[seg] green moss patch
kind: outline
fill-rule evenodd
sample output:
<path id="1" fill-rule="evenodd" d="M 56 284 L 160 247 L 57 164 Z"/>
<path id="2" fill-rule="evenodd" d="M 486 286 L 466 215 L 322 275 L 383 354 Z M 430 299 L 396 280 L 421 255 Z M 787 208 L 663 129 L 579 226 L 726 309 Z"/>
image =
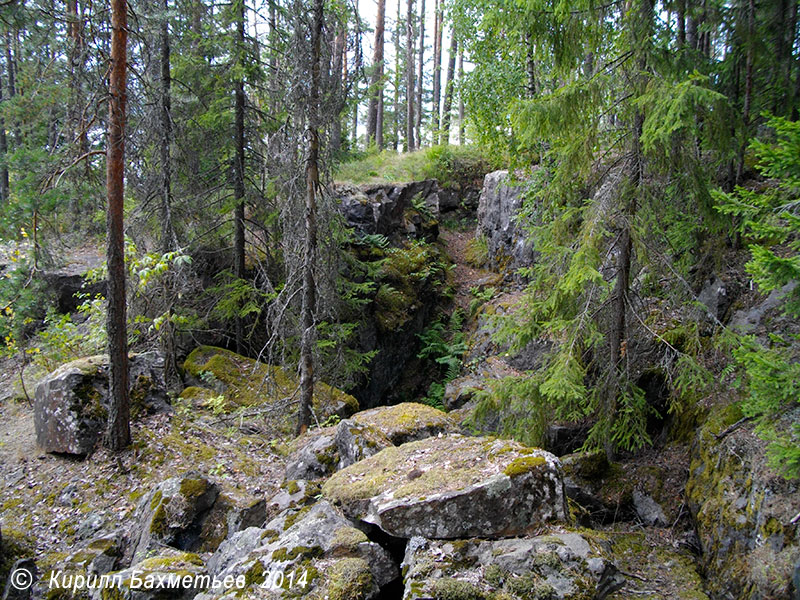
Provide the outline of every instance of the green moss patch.
<path id="1" fill-rule="evenodd" d="M 371 595 L 377 587 L 367 561 L 360 558 L 346 558 L 336 562 L 325 574 L 328 580 L 327 599 L 332 600 L 363 600 Z"/>
<path id="2" fill-rule="evenodd" d="M 532 471 L 541 467 L 546 464 L 545 458 L 541 456 L 524 456 L 515 459 L 504 469 L 503 473 L 512 478 Z"/>
<path id="3" fill-rule="evenodd" d="M 348 503 L 370 498 L 392 489 L 395 498 L 412 498 L 460 490 L 500 473 L 517 458 L 528 455 L 531 450 L 515 442 L 452 435 L 440 438 L 430 438 L 388 448 L 333 475 L 323 486 L 322 491 L 324 496 L 336 502 Z M 501 447 L 507 448 L 507 452 L 495 452 Z"/>
<path id="4" fill-rule="evenodd" d="M 396 405 L 368 410 L 355 414 L 353 419 L 358 425 L 375 427 L 394 443 L 399 444 L 417 436 L 424 432 L 429 435 L 452 430 L 452 422 L 444 412 L 435 408 L 418 403 L 401 403 Z"/>
<path id="5" fill-rule="evenodd" d="M 276 366 L 265 364 L 224 349 L 211 346 L 199 346 L 188 356 L 183 366 L 185 372 L 192 377 L 208 383 L 211 387 L 220 386 L 225 389 L 223 393 L 227 408 L 262 406 L 281 401 L 294 393 L 298 384 L 297 378 Z M 351 414 L 358 410 L 358 402 L 353 396 L 319 381 L 315 386 L 314 401 L 314 408 L 318 416 L 323 419 L 335 414 L 343 406 L 346 413 Z M 289 430 L 291 425 L 287 414 L 282 428 Z M 189 394 L 191 398 L 200 395 L 199 388 L 194 388 Z"/>

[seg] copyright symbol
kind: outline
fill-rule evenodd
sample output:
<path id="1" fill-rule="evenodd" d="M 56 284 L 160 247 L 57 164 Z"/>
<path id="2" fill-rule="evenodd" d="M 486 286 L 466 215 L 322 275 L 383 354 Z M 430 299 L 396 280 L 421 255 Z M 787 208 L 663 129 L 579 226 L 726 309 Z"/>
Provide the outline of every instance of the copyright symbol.
<path id="1" fill-rule="evenodd" d="M 29 570 L 22 568 L 17 568 L 11 576 L 11 585 L 16 589 L 22 591 L 26 590 L 31 587 L 33 580 L 33 575 Z"/>

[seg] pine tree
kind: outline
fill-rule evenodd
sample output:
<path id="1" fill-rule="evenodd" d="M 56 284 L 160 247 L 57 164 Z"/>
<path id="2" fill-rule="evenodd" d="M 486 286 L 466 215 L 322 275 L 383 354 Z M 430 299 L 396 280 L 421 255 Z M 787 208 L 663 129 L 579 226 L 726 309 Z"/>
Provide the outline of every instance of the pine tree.
<path id="1" fill-rule="evenodd" d="M 130 433 L 128 353 L 123 221 L 125 147 L 125 126 L 127 90 L 127 0 L 111 0 L 111 21 L 112 29 L 109 86 L 109 111 L 107 153 L 107 183 L 108 205 L 107 219 L 108 309 L 107 329 L 109 344 L 109 385 L 110 405 L 107 443 L 112 450 L 122 450 L 130 444 L 131 438 Z"/>

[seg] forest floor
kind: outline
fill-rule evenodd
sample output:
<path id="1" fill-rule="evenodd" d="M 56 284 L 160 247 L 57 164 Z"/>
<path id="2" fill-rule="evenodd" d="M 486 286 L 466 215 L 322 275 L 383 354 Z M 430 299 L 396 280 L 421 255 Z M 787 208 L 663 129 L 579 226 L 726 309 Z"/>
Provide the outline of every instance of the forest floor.
<path id="1" fill-rule="evenodd" d="M 178 407 L 173 413 L 144 416 L 132 422 L 133 443 L 128 450 L 116 455 L 100 447 L 84 460 L 45 453 L 37 446 L 32 407 L 25 399 L 7 397 L 0 402 L 0 512 L 3 538 L 36 557 L 41 566 L 65 556 L 102 531 L 108 532 L 130 525 L 139 499 L 159 482 L 190 469 L 208 473 L 230 496 L 245 498 L 270 497 L 283 479 L 284 460 L 281 446 L 265 437 L 243 433 L 236 427 L 221 426 L 209 413 L 194 406 Z M 14 385 L 8 374 L 18 372 L 7 358 L 0 367 L 0 387 Z"/>
<path id="2" fill-rule="evenodd" d="M 285 461 L 281 441 L 224 425 L 199 406 L 177 405 L 173 413 L 143 416 L 132 423 L 133 444 L 129 450 L 115 455 L 100 447 L 84 460 L 48 454 L 37 447 L 31 405 L 19 391 L 20 363 L 15 357 L 0 361 L 0 486 L 0 511 L 4 537 L 29 550 L 43 565 L 62 558 L 102 531 L 108 531 L 131 524 L 138 501 L 158 482 L 191 468 L 209 474 L 226 492 L 246 498 L 271 496 L 282 480 Z M 618 482 L 626 484 L 627 494 L 634 485 L 646 490 L 656 489 L 672 524 L 665 528 L 646 527 L 634 520 L 590 530 L 608 541 L 618 567 L 626 574 L 626 587 L 608 598 L 704 598 L 700 595 L 686 596 L 687 589 L 702 591 L 694 559 L 687 552 L 675 550 L 690 524 L 683 497 L 689 455 L 685 446 L 673 445 L 644 452 L 621 461 Z M 496 287 L 496 293 L 489 303 L 511 307 L 520 296 L 520 286 L 489 270 L 472 267 L 466 260 L 467 243 L 474 237 L 474 227 L 462 226 L 442 230 L 440 239 L 453 262 L 454 305 L 468 313 L 476 288 Z M 88 266 L 96 260 L 97 251 L 87 248 L 78 251 L 65 265 Z M 28 394 L 33 398 L 33 385 L 28 385 Z"/>

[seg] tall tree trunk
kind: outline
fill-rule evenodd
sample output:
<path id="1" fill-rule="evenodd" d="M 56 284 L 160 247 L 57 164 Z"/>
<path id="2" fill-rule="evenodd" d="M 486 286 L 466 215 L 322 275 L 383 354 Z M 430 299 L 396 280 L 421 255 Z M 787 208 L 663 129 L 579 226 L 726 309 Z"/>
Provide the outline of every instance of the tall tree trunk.
<path id="1" fill-rule="evenodd" d="M 626 321 L 632 257 L 632 232 L 638 205 L 638 196 L 642 192 L 644 168 L 644 157 L 641 140 L 645 115 L 637 105 L 633 116 L 631 143 L 628 161 L 629 192 L 623 200 L 621 231 L 615 284 L 612 299 L 612 320 L 609 334 L 610 352 L 613 359 L 610 374 L 613 382 L 606 392 L 603 407 L 606 428 L 605 449 L 609 459 L 614 457 L 615 449 L 611 434 L 611 427 L 616 417 L 618 396 L 623 390 L 625 375 L 623 365 L 626 354 Z M 647 86 L 646 72 L 653 16 L 653 0 L 637 0 L 638 7 L 631 11 L 629 27 L 631 46 L 634 50 L 637 72 L 635 76 L 635 93 L 639 98 L 645 93 Z"/>
<path id="2" fill-rule="evenodd" d="M 8 146 L 4 120 L 0 117 L 0 205 L 6 204 L 9 199 L 10 188 L 9 173 L 7 164 Z M 3 84 L 2 71 L 0 71 L 0 106 L 2 106 L 3 100 Z"/>
<path id="3" fill-rule="evenodd" d="M 459 120 L 459 127 L 458 131 L 459 137 L 459 145 L 464 145 L 465 141 L 465 107 L 462 94 L 459 90 L 458 118 Z M 463 84 L 464 71 L 463 68 L 463 47 L 459 48 L 458 61 L 458 77 L 459 85 Z"/>
<path id="4" fill-rule="evenodd" d="M 685 48 L 686 43 L 686 21 L 685 17 L 686 11 L 686 0 L 678 0 L 677 5 L 677 44 L 679 49 Z"/>
<path id="5" fill-rule="evenodd" d="M 312 79 L 309 97 L 308 132 L 309 144 L 306 171 L 305 226 L 305 237 L 303 271 L 302 320 L 300 355 L 300 404 L 296 432 L 299 436 L 310 426 L 314 386 L 313 344 L 314 340 L 314 314 L 316 299 L 315 275 L 317 244 L 316 199 L 317 191 L 320 187 L 319 170 L 319 130 L 320 108 L 319 103 L 320 81 L 321 43 L 324 13 L 324 0 L 314 0 L 314 19 L 312 27 Z"/>
<path id="6" fill-rule="evenodd" d="M 110 366 L 109 371 L 109 393 L 111 399 L 107 443 L 112 450 L 119 451 L 130 445 L 128 350 L 126 320 L 126 304 L 123 218 L 125 127 L 127 92 L 127 74 L 126 70 L 127 52 L 127 0 L 111 0 L 111 62 L 109 76 L 109 110 L 107 152 L 107 234 L 108 301 L 107 322 Z"/>
<path id="7" fill-rule="evenodd" d="M 334 45 L 334 51 L 332 71 L 332 78 L 335 91 L 334 95 L 338 98 L 342 95 L 341 91 L 346 76 L 343 71 L 346 69 L 345 51 L 346 37 L 345 27 L 340 25 L 338 29 Z M 337 113 L 331 124 L 331 153 L 338 154 L 341 149 L 342 127 L 341 113 L 344 107 L 344 102 L 337 104 Z"/>
<path id="8" fill-rule="evenodd" d="M 689 9 L 688 23 L 687 27 L 686 38 L 687 43 L 690 49 L 694 50 L 698 50 L 698 23 L 694 13 L 691 9 L 691 4 L 690 2 L 686 4 Z"/>
<path id="9" fill-rule="evenodd" d="M 419 28 L 419 41 L 418 60 L 417 83 L 416 106 L 416 116 L 415 133 L 418 147 L 422 147 L 422 130 L 423 100 L 423 89 L 425 34 L 425 0 L 420 0 Z"/>
<path id="10" fill-rule="evenodd" d="M 375 143 L 380 151 L 382 147 L 382 132 L 380 143 L 378 145 L 378 123 L 383 119 L 378 113 L 382 104 L 381 99 L 383 95 L 384 60 L 385 4 L 385 0 L 378 0 L 373 59 L 373 68 L 370 86 L 367 128 L 367 145 Z"/>
<path id="11" fill-rule="evenodd" d="M 739 149 L 739 157 L 736 174 L 736 184 L 740 183 L 743 175 L 745 151 L 747 145 L 749 141 L 749 136 L 753 87 L 754 45 L 755 25 L 755 4 L 754 0 L 747 0 L 748 4 L 747 19 L 747 46 L 745 66 L 745 85 L 742 118 L 743 129 Z"/>
<path id="12" fill-rule="evenodd" d="M 406 54 L 405 58 L 406 78 L 406 151 L 415 151 L 414 126 L 415 79 L 414 58 L 414 36 L 413 27 L 414 21 L 413 0 L 407 0 L 406 37 Z"/>
<path id="13" fill-rule="evenodd" d="M 270 101 L 269 103 L 270 111 L 274 114 L 278 112 L 279 94 L 280 82 L 278 78 L 278 71 L 279 67 L 278 60 L 278 33 L 277 0 L 268 0 L 268 32 L 269 48 L 270 48 L 268 61 Z"/>
<path id="14" fill-rule="evenodd" d="M 433 141 L 434 145 L 438 142 L 440 123 L 441 95 L 441 71 L 442 53 L 443 19 L 443 13 L 442 4 L 444 0 L 436 0 L 435 9 L 434 52 L 433 79 L 432 118 Z"/>
<path id="15" fill-rule="evenodd" d="M 535 54 L 534 41 L 532 36 L 527 33 L 525 37 L 526 53 L 526 68 L 528 79 L 526 89 L 528 99 L 536 97 L 536 81 Z"/>
<path id="16" fill-rule="evenodd" d="M 792 98 L 791 77 L 791 70 L 793 59 L 793 49 L 797 23 L 797 9 L 798 2 L 794 0 L 781 0 L 780 5 L 780 13 L 779 17 L 780 23 L 777 44 L 778 49 L 777 56 L 776 83 L 774 87 L 776 92 L 775 103 L 773 113 L 784 116 L 789 116 Z"/>
<path id="17" fill-rule="evenodd" d="M 160 100 L 161 142 L 160 146 L 162 175 L 161 190 L 161 215 L 162 223 L 161 244 L 162 252 L 167 253 L 178 247 L 172 221 L 171 163 L 170 148 L 172 139 L 171 116 L 171 87 L 169 25 L 167 14 L 169 9 L 169 0 L 164 0 L 164 7 L 165 13 L 161 27 L 160 37 L 161 53 L 160 59 L 161 75 L 161 96 Z"/>
<path id="18" fill-rule="evenodd" d="M 235 132 L 234 199 L 235 203 L 234 216 L 234 276 L 239 279 L 245 279 L 245 211 L 244 198 L 245 194 L 244 177 L 245 154 L 244 147 L 244 120 L 245 104 L 244 81 L 241 77 L 235 82 Z M 244 0 L 236 0 L 238 12 L 236 25 L 237 29 L 237 62 L 240 68 L 244 68 L 245 21 L 246 17 Z M 244 353 L 244 322 L 242 318 L 237 316 L 235 327 L 235 341 L 238 354 Z"/>
<path id="19" fill-rule="evenodd" d="M 397 0 L 397 10 L 394 35 L 395 53 L 394 103 L 393 104 L 394 120 L 393 127 L 393 150 L 397 151 L 399 146 L 401 117 L 400 116 L 400 90 L 402 78 L 401 77 L 401 12 L 401 0 Z"/>
<path id="20" fill-rule="evenodd" d="M 458 44 L 456 36 L 452 33 L 451 38 L 451 43 L 448 62 L 447 77 L 445 90 L 440 139 L 440 144 L 449 144 L 449 138 L 453 95 L 456 58 L 458 51 Z"/>

